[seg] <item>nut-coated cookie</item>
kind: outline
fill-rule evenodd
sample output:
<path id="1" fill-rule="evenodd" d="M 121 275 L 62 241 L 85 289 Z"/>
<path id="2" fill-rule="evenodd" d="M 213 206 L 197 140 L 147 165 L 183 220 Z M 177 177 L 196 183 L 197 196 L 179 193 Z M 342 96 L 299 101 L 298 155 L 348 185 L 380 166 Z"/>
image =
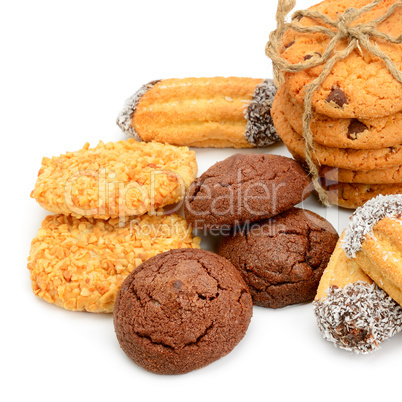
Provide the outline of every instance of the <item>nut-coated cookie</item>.
<path id="1" fill-rule="evenodd" d="M 117 296 L 114 314 L 114 324 L 117 338 L 123 351 L 137 364 L 149 371 L 160 374 L 183 374 L 205 366 L 226 355 L 237 345 L 246 333 L 252 314 L 252 300 L 247 286 L 239 273 L 230 262 L 216 254 L 203 250 L 182 249 L 163 253 L 145 262 L 124 281 Z"/>
<path id="2" fill-rule="evenodd" d="M 402 112 L 377 119 L 335 119 L 321 114 L 313 113 L 310 125 L 314 141 L 325 146 L 335 148 L 366 149 L 378 149 L 399 146 L 402 142 Z M 293 129 L 299 134 L 303 134 L 303 117 L 304 109 L 303 105 L 290 96 L 284 84 L 279 88 L 274 102 L 281 102 L 282 109 L 286 111 L 286 116 Z"/>
<path id="3" fill-rule="evenodd" d="M 324 165 L 346 169 L 354 170 L 369 171 L 375 169 L 384 169 L 402 165 L 402 145 L 387 148 L 370 150 L 346 149 L 326 147 L 318 143 L 314 142 L 314 150 L 312 157 L 315 164 L 320 165 Z M 300 157 L 305 158 L 305 139 L 293 129 L 287 119 L 286 112 L 283 108 L 281 103 L 275 101 L 271 111 L 275 126 L 279 135 L 291 153 Z"/>
<path id="4" fill-rule="evenodd" d="M 199 248 L 200 239 L 192 237 L 191 230 L 184 219 L 178 215 L 172 214 L 160 217 L 144 215 L 135 219 L 131 218 L 122 226 L 118 219 L 99 220 L 60 215 L 51 215 L 45 218 L 36 236 L 32 241 L 28 267 L 30 271 L 34 294 L 48 302 L 69 310 L 108 313 L 112 312 L 116 296 L 120 286 L 126 277 L 145 260 L 159 253 L 176 248 Z"/>
<path id="5" fill-rule="evenodd" d="M 394 78 L 382 60 L 372 54 L 361 45 L 361 49 L 355 49 L 347 58 L 336 63 L 329 75 L 320 88 L 314 93 L 312 101 L 316 112 L 336 118 L 364 118 L 369 119 L 394 114 L 402 111 L 402 84 Z M 323 54 L 329 43 L 331 38 L 322 33 L 299 33 L 295 31 L 286 31 L 282 43 L 282 57 L 292 64 L 301 63 L 313 57 L 319 57 Z M 318 77 L 323 69 L 323 64 L 319 66 L 295 73 L 287 73 L 286 77 L 291 95 L 300 103 L 304 103 L 305 87 Z M 333 20 L 337 20 L 340 13 L 351 7 L 360 8 L 370 3 L 372 0 L 325 0 L 309 9 L 322 12 Z M 386 33 L 396 38 L 400 35 L 402 27 L 402 8 L 398 8 L 393 15 L 378 25 L 378 31 Z M 398 69 L 402 71 L 402 44 L 390 43 L 376 37 L 375 44 L 394 61 Z M 398 0 L 384 0 L 371 11 L 364 14 L 353 23 L 368 23 L 384 15 L 387 9 Z M 310 26 L 317 25 L 318 21 L 304 16 L 299 22 L 303 26 Z M 347 39 L 343 39 L 336 47 L 335 52 L 344 49 L 349 43 Z"/>
<path id="6" fill-rule="evenodd" d="M 43 158 L 35 187 L 31 195 L 43 208 L 55 213 L 70 214 L 79 218 L 83 216 L 94 218 L 105 219 L 126 216 L 136 216 L 155 211 L 156 209 L 179 202 L 183 199 L 185 191 L 197 175 L 197 166 L 195 154 L 186 147 L 177 147 L 154 142 L 150 143 L 141 143 L 131 139 L 123 141 L 104 143 L 100 141 L 96 147 L 90 149 L 88 142 L 81 150 L 50 158 Z"/>
<path id="7" fill-rule="evenodd" d="M 229 236 L 223 237 L 219 250 L 219 254 L 231 261 L 240 272 L 248 285 L 252 296 L 254 304 L 266 307 L 277 308 L 297 303 L 311 301 L 315 296 L 320 279 L 338 240 L 338 234 L 329 222 L 311 211 L 293 208 L 270 219 L 252 224 L 249 228 Z"/>
<path id="8" fill-rule="evenodd" d="M 236 154 L 215 164 L 191 184 L 185 200 L 185 215 L 188 222 L 195 228 L 212 228 L 226 226 L 230 227 L 247 222 L 252 222 L 271 217 L 288 209 L 302 201 L 310 195 L 312 188 L 310 179 L 302 167 L 292 159 L 281 156 L 268 154 Z"/>

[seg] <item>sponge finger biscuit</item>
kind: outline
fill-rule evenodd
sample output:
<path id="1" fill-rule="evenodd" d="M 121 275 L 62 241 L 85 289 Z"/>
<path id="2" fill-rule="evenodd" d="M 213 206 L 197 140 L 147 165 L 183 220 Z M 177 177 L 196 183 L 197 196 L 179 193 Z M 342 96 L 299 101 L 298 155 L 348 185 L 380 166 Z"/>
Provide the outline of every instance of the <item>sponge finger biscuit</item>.
<path id="1" fill-rule="evenodd" d="M 234 77 L 206 77 L 200 78 L 166 79 L 152 82 L 142 87 L 131 97 L 127 101 L 117 119 L 117 123 L 125 133 L 139 140 L 148 141 L 154 140 L 182 146 L 205 147 L 213 147 L 220 148 L 224 147 L 245 148 L 269 145 L 279 140 L 271 119 L 270 110 L 276 91 L 273 81 L 269 79 L 264 80 L 252 78 Z"/>

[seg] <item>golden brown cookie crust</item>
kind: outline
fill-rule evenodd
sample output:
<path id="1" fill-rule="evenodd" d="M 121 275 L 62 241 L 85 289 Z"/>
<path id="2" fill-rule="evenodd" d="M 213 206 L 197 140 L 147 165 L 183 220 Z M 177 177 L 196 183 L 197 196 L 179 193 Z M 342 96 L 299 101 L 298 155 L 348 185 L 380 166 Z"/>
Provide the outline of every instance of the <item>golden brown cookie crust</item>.
<path id="1" fill-rule="evenodd" d="M 375 169 L 384 169 L 402 165 L 402 146 L 393 147 L 376 150 L 362 150 L 350 149 L 330 148 L 314 142 L 314 152 L 312 152 L 312 157 L 315 164 L 354 170 L 369 171 Z M 275 99 L 272 109 L 272 115 L 277 132 L 291 153 L 296 155 L 305 159 L 305 139 L 293 129 L 287 119 L 285 111 L 281 102 Z"/>
<path id="2" fill-rule="evenodd" d="M 31 274 L 32 288 L 36 295 L 48 302 L 69 310 L 108 313 L 112 312 L 116 295 L 122 282 L 135 268 L 147 259 L 159 253 L 178 248 L 199 248 L 200 239 L 192 237 L 191 229 L 182 217 L 174 214 L 160 217 L 144 215 L 140 217 L 128 219 L 122 228 L 118 219 L 100 220 L 83 218 L 79 219 L 71 216 L 59 215 L 51 215 L 46 217 L 32 242 L 28 265 Z"/>
<path id="3" fill-rule="evenodd" d="M 399 146 L 402 142 L 402 112 L 392 115 L 375 119 L 336 119 L 317 113 L 313 113 L 310 125 L 314 141 L 325 146 L 335 148 L 366 149 L 376 149 Z M 283 110 L 285 110 L 287 119 L 294 130 L 301 135 L 303 132 L 303 120 L 304 106 L 291 97 L 285 86 L 287 85 L 282 85 L 278 90 L 275 100 L 281 102 Z"/>
<path id="4" fill-rule="evenodd" d="M 372 232 L 368 234 L 362 244 L 362 250 L 356 253 L 355 263 L 368 275 L 391 297 L 402 306 L 402 219 L 400 215 L 394 217 L 388 217 L 381 220 L 374 226 Z"/>
<path id="5" fill-rule="evenodd" d="M 348 284 L 354 283 L 358 281 L 362 281 L 370 284 L 373 282 L 359 267 L 353 259 L 349 259 L 342 247 L 344 232 L 338 241 L 327 267 L 322 275 L 316 294 L 315 300 L 323 299 L 327 297 L 327 292 L 331 286 L 335 286 L 339 288 L 343 288 Z"/>
<path id="6" fill-rule="evenodd" d="M 316 112 L 336 118 L 363 118 L 367 119 L 395 114 L 402 111 L 402 84 L 395 79 L 389 71 L 384 62 L 362 47 L 362 55 L 357 48 L 346 59 L 337 63 L 319 90 L 314 93 L 312 103 Z M 316 53 L 322 55 L 329 43 L 330 37 L 320 33 L 297 33 L 293 31 L 287 31 L 283 39 L 282 57 L 292 64 L 304 62 L 306 56 L 310 57 Z M 323 65 L 293 74 L 285 73 L 290 93 L 300 103 L 304 103 L 305 92 L 304 88 L 322 73 Z M 354 7 L 359 8 L 370 3 L 372 0 L 326 0 L 309 9 L 320 11 L 336 21 L 338 13 L 343 13 L 347 8 Z M 385 21 L 378 25 L 378 31 L 386 33 L 394 37 L 399 37 L 402 26 L 402 9 L 400 8 Z M 376 38 L 375 42 L 383 52 L 387 54 L 395 63 L 398 69 L 402 71 L 402 44 L 392 44 Z M 361 16 L 355 23 L 366 23 L 382 16 L 391 5 L 398 0 L 384 0 L 371 11 Z M 334 88 L 339 88 L 346 96 L 348 102 L 341 107 L 327 100 Z M 300 20 L 300 25 L 309 26 L 317 25 L 317 21 L 305 17 Z M 335 49 L 335 51 L 343 49 L 347 46 L 348 42 L 344 39 Z"/>
<path id="7" fill-rule="evenodd" d="M 380 195 L 402 194 L 402 183 L 394 184 L 362 184 L 340 183 L 335 183 L 333 184 L 324 185 L 324 187 L 327 191 L 329 202 L 347 209 L 355 209 L 365 204 L 367 201 Z"/>
<path id="8" fill-rule="evenodd" d="M 105 143 L 101 142 L 94 148 L 89 148 L 88 142 L 81 150 L 50 158 L 43 158 L 37 181 L 31 195 L 43 207 L 49 211 L 79 217 L 84 216 L 105 219 L 112 217 L 141 215 L 178 202 L 183 198 L 186 190 L 197 175 L 197 166 L 195 154 L 186 147 L 177 147 L 154 142 L 148 143 L 141 143 L 131 139 L 124 141 Z"/>
<path id="9" fill-rule="evenodd" d="M 260 146 L 267 146 L 279 140 L 270 116 L 270 109 L 276 90 L 273 80 L 242 77 L 192 77 L 167 79 L 152 82 L 142 87 L 139 91 L 126 101 L 125 106 L 118 116 L 117 123 L 127 135 L 145 141 L 157 141 L 181 146 L 222 148 L 222 147 L 245 148 Z"/>

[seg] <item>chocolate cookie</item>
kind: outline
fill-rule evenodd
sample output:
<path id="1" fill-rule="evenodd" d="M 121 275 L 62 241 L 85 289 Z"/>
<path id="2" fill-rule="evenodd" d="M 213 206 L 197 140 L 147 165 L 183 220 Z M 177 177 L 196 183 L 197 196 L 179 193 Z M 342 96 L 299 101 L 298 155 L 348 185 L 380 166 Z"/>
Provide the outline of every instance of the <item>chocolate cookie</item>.
<path id="1" fill-rule="evenodd" d="M 315 296 L 319 282 L 338 240 L 338 234 L 329 222 L 313 212 L 297 208 L 293 208 L 268 220 L 255 223 L 247 229 L 223 238 L 218 253 L 229 260 L 242 274 L 249 287 L 255 305 L 259 305 L 265 307 L 278 308 L 293 304 L 311 301 Z"/>
<path id="2" fill-rule="evenodd" d="M 191 184 L 184 205 L 186 219 L 194 228 L 211 228 L 236 225 L 268 218 L 289 209 L 309 196 L 312 190 L 311 181 L 307 174 L 299 164 L 293 160 L 282 156 L 267 154 L 263 155 L 255 154 L 236 154 L 215 164 Z"/>
<path id="3" fill-rule="evenodd" d="M 248 289 L 242 277 L 230 262 L 214 253 L 202 250 L 184 250 L 174 250 L 160 254 L 148 260 L 135 270 L 123 283 L 117 296 L 114 313 L 114 324 L 117 337 L 121 347 L 132 360 L 149 371 L 160 374 L 183 374 L 207 365 L 229 353 L 245 335 L 252 315 L 252 300 Z"/>

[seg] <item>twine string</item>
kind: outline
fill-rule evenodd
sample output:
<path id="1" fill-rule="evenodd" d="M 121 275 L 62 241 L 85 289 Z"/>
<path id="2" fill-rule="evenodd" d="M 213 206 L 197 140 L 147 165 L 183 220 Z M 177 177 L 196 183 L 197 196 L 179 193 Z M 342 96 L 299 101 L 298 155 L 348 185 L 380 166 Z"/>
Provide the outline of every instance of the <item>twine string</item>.
<path id="1" fill-rule="evenodd" d="M 395 79 L 402 83 L 402 73 L 398 68 L 393 60 L 376 45 L 371 42 L 369 38 L 378 38 L 393 44 L 402 44 L 402 34 L 395 38 L 390 35 L 377 30 L 378 25 L 394 14 L 395 10 L 402 7 L 402 1 L 398 1 L 388 8 L 386 12 L 378 18 L 367 23 L 352 24 L 357 19 L 380 4 L 384 0 L 375 0 L 359 9 L 355 8 L 349 8 L 335 21 L 320 12 L 312 10 L 300 10 L 295 12 L 290 23 L 286 22 L 286 18 L 296 5 L 296 0 L 279 0 L 276 16 L 277 29 L 270 34 L 266 49 L 267 56 L 271 58 L 273 63 L 275 83 L 279 87 L 284 81 L 284 72 L 296 73 L 305 70 L 324 64 L 323 69 L 319 76 L 310 83 L 306 88 L 303 119 L 303 136 L 305 140 L 305 158 L 316 190 L 322 203 L 326 206 L 330 205 L 327 193 L 321 185 L 318 166 L 319 162 L 314 152 L 313 137 L 310 125 L 312 117 L 312 100 L 314 92 L 319 89 L 332 70 L 336 63 L 346 58 L 356 49 L 362 52 L 361 47 L 383 60 L 387 68 Z M 307 61 L 293 65 L 281 57 L 279 50 L 283 36 L 288 29 L 303 33 L 321 33 L 326 35 L 331 39 L 322 56 L 316 54 Z M 296 21 L 302 17 L 309 17 L 335 29 L 335 30 L 319 25 L 305 27 Z M 335 51 L 337 44 L 343 39 L 348 39 L 348 44 L 343 50 Z"/>

